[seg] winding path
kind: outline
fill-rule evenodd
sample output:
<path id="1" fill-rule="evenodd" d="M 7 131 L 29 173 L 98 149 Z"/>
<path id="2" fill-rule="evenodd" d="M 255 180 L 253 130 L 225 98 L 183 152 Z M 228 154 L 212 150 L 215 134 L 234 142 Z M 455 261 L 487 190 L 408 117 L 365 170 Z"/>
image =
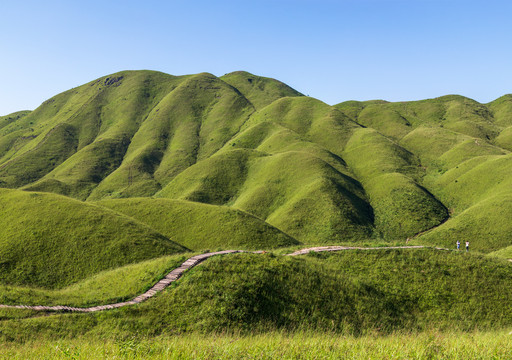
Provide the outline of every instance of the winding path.
<path id="1" fill-rule="evenodd" d="M 213 256 L 236 253 L 265 253 L 262 251 L 227 250 L 223 251 L 207 253 L 194 256 L 185 261 L 181 265 L 170 272 L 152 287 L 144 293 L 128 301 L 105 305 L 83 308 L 79 307 L 61 306 L 45 306 L 37 305 L 33 306 L 27 305 L 6 305 L 0 304 L 0 308 L 17 309 L 24 309 L 40 311 L 56 311 L 79 312 L 88 313 L 118 308 L 130 305 L 134 305 L 142 302 L 150 298 L 167 287 L 172 283 L 178 280 L 184 272 L 190 269 L 205 260 Z M 292 256 L 303 255 L 312 252 L 340 251 L 347 250 L 373 250 L 396 249 L 415 249 L 426 248 L 426 246 L 400 246 L 378 247 L 359 247 L 337 246 L 325 246 L 321 247 L 314 247 L 302 249 L 284 256 Z M 435 247 L 434 249 L 441 250 L 450 250 L 448 249 Z"/>

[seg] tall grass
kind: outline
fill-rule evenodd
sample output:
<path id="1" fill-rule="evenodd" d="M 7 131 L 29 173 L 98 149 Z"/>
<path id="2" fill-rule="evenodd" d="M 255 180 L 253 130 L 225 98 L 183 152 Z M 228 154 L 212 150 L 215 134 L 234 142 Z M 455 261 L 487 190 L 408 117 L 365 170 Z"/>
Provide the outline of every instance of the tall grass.
<path id="1" fill-rule="evenodd" d="M 208 335 L 190 334 L 178 336 L 138 339 L 92 338 L 82 338 L 71 340 L 42 341 L 37 339 L 23 344 L 3 344 L 0 348 L 0 358 L 5 359 L 167 359 L 185 360 L 190 359 L 313 359 L 365 359 L 411 359 L 426 360 L 441 359 L 450 360 L 487 359 L 509 359 L 512 352 L 511 335 L 507 332 L 496 332 L 451 333 L 429 332 L 414 334 L 395 334 L 383 337 L 372 335 L 361 337 L 349 337 L 326 333 L 304 332 L 293 333 L 271 332 L 266 334 L 242 336 L 230 334 L 216 334 Z"/>

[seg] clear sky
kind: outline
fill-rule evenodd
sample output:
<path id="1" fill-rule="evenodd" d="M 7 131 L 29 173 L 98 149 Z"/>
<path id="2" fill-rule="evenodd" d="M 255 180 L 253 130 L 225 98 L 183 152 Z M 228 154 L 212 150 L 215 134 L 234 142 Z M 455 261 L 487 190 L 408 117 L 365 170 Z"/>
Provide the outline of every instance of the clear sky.
<path id="1" fill-rule="evenodd" d="M 237 70 L 245 70 L 258 75 L 277 78 L 301 92 L 331 104 L 349 100 L 385 99 L 392 101 L 417 100 L 455 93 L 470 97 L 481 102 L 487 102 L 512 91 L 512 1 L 498 0 L 470 1 L 452 0 L 149 0 L 17 1 L 0 1 L 0 116 L 23 109 L 34 109 L 43 101 L 58 93 L 108 74 L 127 69 L 150 69 L 177 75 L 209 72 L 218 76 Z"/>

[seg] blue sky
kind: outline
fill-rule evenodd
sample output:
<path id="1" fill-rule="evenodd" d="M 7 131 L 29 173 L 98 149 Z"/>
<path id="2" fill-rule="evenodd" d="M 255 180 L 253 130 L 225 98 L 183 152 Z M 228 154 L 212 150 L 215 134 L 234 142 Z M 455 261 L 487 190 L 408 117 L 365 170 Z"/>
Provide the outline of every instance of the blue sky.
<path id="1" fill-rule="evenodd" d="M 0 116 L 22 109 L 34 109 L 43 101 L 56 94 L 104 75 L 127 69 L 152 69 L 175 75 L 209 72 L 218 76 L 237 70 L 245 70 L 258 75 L 277 78 L 300 91 L 330 104 L 351 100 L 385 99 L 392 101 L 416 100 L 457 93 L 485 103 L 512 91 L 511 1 L 411 0 L 272 0 L 238 1 L 219 0 L 71 1 L 21 1 L 0 2 Z"/>

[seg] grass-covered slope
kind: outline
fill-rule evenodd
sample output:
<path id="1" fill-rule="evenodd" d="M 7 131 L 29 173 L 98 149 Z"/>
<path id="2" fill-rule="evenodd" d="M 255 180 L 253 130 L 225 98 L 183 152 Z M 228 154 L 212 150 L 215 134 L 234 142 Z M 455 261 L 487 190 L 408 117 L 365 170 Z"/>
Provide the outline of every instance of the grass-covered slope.
<path id="1" fill-rule="evenodd" d="M 82 199 L 97 199 L 109 197 L 149 196 L 155 193 L 176 175 L 198 160 L 212 155 L 232 137 L 255 110 L 254 106 L 242 93 L 247 90 L 254 101 L 260 97 L 263 104 L 284 96 L 300 96 L 297 92 L 276 80 L 243 74 L 257 80 L 254 89 L 245 88 L 242 92 L 221 79 L 206 73 L 178 77 L 151 71 L 125 71 L 101 78 L 58 95 L 42 104 L 38 109 L 18 119 L 3 117 L 0 122 L 0 185 L 4 187 L 19 187 L 27 184 L 30 190 L 51 191 Z"/>
<path id="2" fill-rule="evenodd" d="M 14 122 L 19 120 L 24 117 L 30 113 L 30 111 L 26 110 L 24 111 L 19 111 L 8 115 L 0 116 L 0 129 Z"/>
<path id="3" fill-rule="evenodd" d="M 335 154 L 340 155 L 343 148 L 353 132 L 361 127 L 340 111 L 316 99 L 308 97 L 289 97 L 280 99 L 255 113 L 248 122 L 245 123 L 244 129 L 257 124 L 267 122 L 272 122 L 280 125 L 292 131 L 301 136 L 301 138 L 318 144 Z"/>
<path id="4" fill-rule="evenodd" d="M 65 287 L 57 289 L 48 289 L 37 287 L 6 285 L 0 285 L 0 304 L 16 304 L 53 306 L 62 305 L 84 307 L 109 304 L 132 299 L 151 287 L 171 270 L 181 265 L 192 254 L 186 253 L 175 255 L 169 255 L 122 266 L 109 270 L 102 271 Z"/>
<path id="5" fill-rule="evenodd" d="M 47 101 L 23 119 L 1 129 L 0 135 L 9 135 L 21 128 L 25 133 L 18 136 L 34 137 L 19 149 L 11 148 L 0 161 L 0 181 L 4 182 L 5 186 L 18 187 L 42 178 L 56 168 L 55 172 L 44 180 L 49 179 L 52 189 L 59 189 L 54 185 L 59 182 L 63 193 L 82 198 L 87 192 L 120 164 L 134 134 L 149 112 L 164 95 L 183 79 L 156 72 L 141 71 L 139 72 L 123 72 L 104 77 L 58 95 Z M 39 185 L 39 190 L 45 190 L 45 182 Z"/>
<path id="6" fill-rule="evenodd" d="M 361 124 L 377 130 L 383 134 L 394 139 L 400 139 L 419 126 L 440 127 L 454 131 L 473 137 L 492 139 L 498 134 L 502 123 L 494 118 L 492 102 L 489 106 L 477 102 L 471 99 L 455 95 L 450 95 L 432 99 L 407 102 L 377 102 L 373 101 L 365 102 L 347 102 L 334 106 Z"/>
<path id="7" fill-rule="evenodd" d="M 20 148 L 27 142 L 33 139 L 35 136 L 29 134 L 23 129 L 16 129 L 16 130 L 3 134 L 0 138 L 0 159 L 2 159 L 7 152 L 12 148 L 16 151 Z M 30 113 L 30 111 L 21 111 L 8 115 L 4 116 L 0 116 L 0 132 L 2 132 L 2 129 L 16 122 L 20 123 L 20 119 L 21 119 Z"/>
<path id="8" fill-rule="evenodd" d="M 349 192 L 340 192 L 344 195 L 354 192 L 362 201 L 357 205 L 358 211 L 355 216 L 344 213 L 341 217 L 355 223 L 354 219 L 365 219 L 359 223 L 373 222 L 377 231 L 377 235 L 392 239 L 403 239 L 439 224 L 448 216 L 443 205 L 418 182 L 423 174 L 420 168 L 420 162 L 416 156 L 376 131 L 363 128 L 341 112 L 317 100 L 309 98 L 285 98 L 277 101 L 253 115 L 244 126 L 252 133 L 244 138 L 240 135 L 231 142 L 237 146 L 257 146 L 258 150 L 274 153 L 291 149 L 300 149 L 324 160 L 364 190 L 355 192 L 353 187 L 348 187 Z M 269 121 L 287 130 L 264 127 Z M 337 198 L 334 202 L 341 208 L 350 208 Z M 368 203 L 373 208 L 371 212 L 365 211 L 363 203 Z M 258 139 L 252 145 L 247 139 Z M 367 215 L 361 216 L 364 211 Z M 260 131 L 255 131 L 258 126 Z"/>
<path id="9" fill-rule="evenodd" d="M 509 126 L 501 131 L 499 135 L 495 138 L 495 144 L 506 150 L 511 151 L 512 151 L 512 126 Z"/>
<path id="10" fill-rule="evenodd" d="M 510 176 L 512 169 L 512 154 L 505 155 L 495 155 L 478 157 L 467 161 L 437 177 L 432 186 L 457 213 L 479 202 L 495 196 L 504 196 L 511 193 L 512 189 L 511 186 L 512 180 Z"/>
<path id="11" fill-rule="evenodd" d="M 475 248 L 484 251 L 492 251 L 512 244 L 507 238 L 506 203 L 505 199 L 512 194 L 506 175 L 509 171 L 511 97 L 508 95 L 484 105 L 460 96 L 447 96 L 428 100 L 396 103 L 382 102 L 348 102 L 339 104 L 335 107 L 360 124 L 371 128 L 390 140 L 391 146 L 398 146 L 409 152 L 409 156 L 398 156 L 417 168 L 415 173 L 400 171 L 414 180 L 427 196 L 416 204 L 406 199 L 406 191 L 401 190 L 393 192 L 389 182 L 377 180 L 368 187 L 362 174 L 362 182 L 369 195 L 375 210 L 377 227 L 380 221 L 379 206 L 372 195 L 372 187 L 389 188 L 380 194 L 391 202 L 394 194 L 405 199 L 400 208 L 407 208 L 410 204 L 412 211 L 405 216 L 393 210 L 392 222 L 385 226 L 385 232 L 407 219 L 414 219 L 412 223 L 418 229 L 424 220 L 433 225 L 438 225 L 446 212 L 442 207 L 428 205 L 432 195 L 447 208 L 453 218 L 433 231 L 423 235 L 418 241 L 427 241 L 432 244 L 447 245 L 458 239 L 474 240 Z M 390 157 L 380 150 L 378 154 L 372 155 L 371 170 L 376 171 L 388 162 Z M 364 164 L 358 151 L 358 161 L 347 161 L 357 175 L 357 169 Z M 423 206 L 431 207 L 430 216 L 415 219 Z M 376 141 L 370 141 L 366 148 L 377 145 Z M 347 153 L 344 159 L 351 160 Z M 392 209 L 387 204 L 384 209 Z"/>
<path id="12" fill-rule="evenodd" d="M 296 240 L 260 219 L 241 211 L 222 206 L 211 205 L 181 200 L 138 198 L 126 199 L 103 200 L 95 203 L 112 209 L 118 212 L 127 215 L 144 223 L 189 249 L 196 250 L 215 249 L 219 248 L 228 249 L 266 249 L 297 244 Z"/>
<path id="13" fill-rule="evenodd" d="M 358 130 L 350 139 L 344 151 L 344 158 L 362 183 L 370 199 L 370 203 L 375 211 L 375 225 L 380 234 L 385 238 L 392 239 L 403 239 L 440 224 L 448 215 L 445 207 L 427 190 L 417 182 L 422 173 L 418 159 L 411 153 L 374 130 L 365 128 Z"/>
<path id="14" fill-rule="evenodd" d="M 461 242 L 470 241 L 471 249 L 483 252 L 490 252 L 507 248 L 512 246 L 512 240 L 509 235 L 512 234 L 512 223 L 510 219 L 512 215 L 512 194 L 491 196 L 470 207 L 446 222 L 446 223 L 419 237 L 415 242 L 441 245 L 450 248 L 454 248 L 457 240 Z M 510 255 L 510 251 L 501 255 Z"/>
<path id="15" fill-rule="evenodd" d="M 178 174 L 199 160 L 210 156 L 230 139 L 254 109 L 246 99 L 225 83 L 209 74 L 201 74 L 189 78 L 165 97 L 155 109 L 149 114 L 148 118 L 133 138 L 123 162 L 119 168 L 103 181 L 91 195 L 91 199 L 111 197 L 145 196 L 153 194 Z"/>
<path id="16" fill-rule="evenodd" d="M 0 276 L 3 284 L 32 285 L 50 288 L 58 288 L 88 277 L 100 271 L 164 255 L 181 252 L 186 249 L 147 226 L 107 209 L 54 194 L 29 192 L 0 189 Z"/>
<path id="17" fill-rule="evenodd" d="M 451 209 L 454 216 L 443 225 L 419 237 L 417 241 L 452 246 L 457 240 L 464 241 L 470 241 L 472 248 L 485 252 L 497 251 L 512 246 L 510 235 L 512 229 L 509 221 L 512 209 L 512 190 L 510 176 L 512 163 L 510 154 L 504 155 L 481 156 L 467 161 L 439 176 L 433 184 L 433 188 Z M 504 252 L 504 256 L 511 253 Z"/>
<path id="18" fill-rule="evenodd" d="M 388 334 L 397 331 L 448 330 L 503 329 L 512 325 L 511 294 L 503 284 L 512 274 L 512 268 L 507 261 L 462 252 L 422 249 L 418 250 L 381 250 L 315 254 L 299 257 L 275 256 L 271 254 L 242 254 L 211 258 L 200 266 L 194 268 L 160 295 L 135 307 L 127 307 L 99 314 L 65 315 L 22 320 L 9 318 L 23 315 L 21 311 L 0 310 L 5 319 L 0 322 L 0 336 L 5 339 L 23 339 L 37 329 L 39 336 L 67 337 L 79 334 L 106 334 L 124 337 L 182 333 L 191 331 L 208 332 L 240 331 L 250 333 L 280 330 L 326 331 L 348 335 L 370 333 Z"/>
<path id="19" fill-rule="evenodd" d="M 365 201 L 364 192 L 357 181 L 345 175 L 321 159 L 307 152 L 299 151 L 282 152 L 272 155 L 245 149 L 224 151 L 189 168 L 174 179 L 157 196 L 219 204 L 229 205 L 255 215 L 303 242 L 320 243 L 367 238 L 371 234 L 372 220 L 371 209 Z"/>
<path id="20" fill-rule="evenodd" d="M 189 272 L 162 293 L 142 304 L 97 314 L 60 314 L 46 318 L 28 310 L 0 309 L 0 339 L 27 339 L 35 333 L 55 337 L 91 334 L 125 337 L 200 331 L 254 331 L 307 329 L 354 334 L 434 329 L 492 329 L 512 326 L 511 295 L 504 285 L 512 275 L 512 247 L 510 218 L 512 214 L 512 95 L 507 95 L 485 105 L 457 95 L 413 102 L 351 101 L 332 106 L 301 94 L 279 81 L 239 71 L 219 77 L 206 73 L 178 77 L 151 71 L 125 71 L 101 78 L 53 97 L 33 111 L 23 111 L 0 118 L 0 303 L 87 305 L 121 301 L 140 293 L 185 259 L 185 252 L 233 248 L 253 250 L 310 244 L 329 244 L 401 242 L 413 237 L 413 243 L 454 248 L 457 240 L 470 242 L 470 253 L 429 249 L 354 251 L 293 257 L 268 254 L 243 254 L 212 258 Z"/>
<path id="21" fill-rule="evenodd" d="M 507 94 L 491 102 L 487 105 L 492 114 L 496 124 L 501 127 L 508 127 L 512 126 L 512 94 Z"/>

